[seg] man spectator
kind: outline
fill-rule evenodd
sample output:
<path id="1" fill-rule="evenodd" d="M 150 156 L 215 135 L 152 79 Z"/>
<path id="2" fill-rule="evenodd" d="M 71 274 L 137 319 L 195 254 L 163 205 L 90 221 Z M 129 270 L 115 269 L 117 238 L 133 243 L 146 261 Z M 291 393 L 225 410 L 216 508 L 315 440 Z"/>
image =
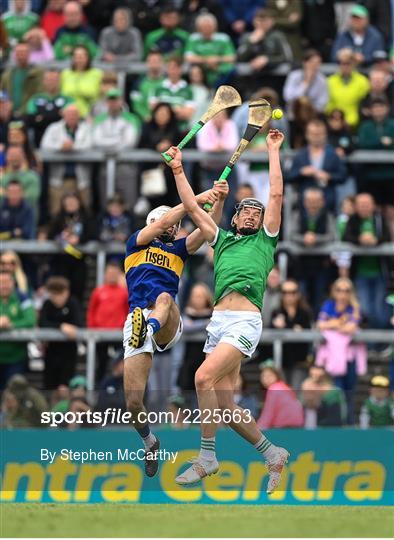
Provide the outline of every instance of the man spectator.
<path id="1" fill-rule="evenodd" d="M 359 122 L 359 107 L 361 102 L 368 94 L 370 87 L 368 78 L 354 69 L 355 65 L 354 53 L 351 49 L 346 48 L 339 51 L 337 54 L 339 65 L 339 71 L 328 78 L 329 100 L 327 107 L 326 112 L 330 113 L 333 109 L 338 109 L 344 112 L 346 122 L 353 130 L 356 129 Z"/>
<path id="2" fill-rule="evenodd" d="M 41 140 L 46 129 L 49 125 L 61 119 L 61 110 L 74 100 L 61 94 L 60 89 L 60 75 L 58 71 L 50 69 L 44 72 L 43 81 L 43 92 L 32 96 L 27 104 L 26 110 L 29 125 L 34 131 L 35 146 L 39 148 Z"/>
<path id="3" fill-rule="evenodd" d="M 8 429 L 19 428 L 38 428 L 42 427 L 41 420 L 41 414 L 48 409 L 48 404 L 43 394 L 29 384 L 29 382 L 25 376 L 19 374 L 15 374 L 9 379 L 4 392 L 2 400 L 1 409 L 3 413 L 2 426 Z"/>
<path id="4" fill-rule="evenodd" d="M 120 7 L 114 11 L 112 25 L 103 29 L 100 35 L 99 44 L 103 60 L 107 62 L 127 62 L 140 61 L 142 56 L 142 38 L 139 30 L 132 26 L 133 23 L 130 9 Z"/>
<path id="5" fill-rule="evenodd" d="M 145 76 L 140 79 L 135 88 L 130 94 L 130 102 L 132 106 L 132 110 L 141 117 L 142 120 L 147 121 L 150 117 L 150 99 L 155 95 L 156 91 L 161 85 L 164 79 L 163 70 L 163 58 L 160 52 L 153 51 L 148 54 L 146 61 L 146 67 L 147 71 Z"/>
<path id="6" fill-rule="evenodd" d="M 213 86 L 218 82 L 219 78 L 227 75 L 233 68 L 235 57 L 235 50 L 232 42 L 227 34 L 217 32 L 217 20 L 212 14 L 206 13 L 198 16 L 196 20 L 196 33 L 192 33 L 188 40 L 185 51 L 185 58 L 189 63 L 202 65 L 206 70 L 208 86 Z"/>
<path id="7" fill-rule="evenodd" d="M 361 307 L 361 311 L 367 318 L 369 328 L 385 328 L 388 322 L 388 316 L 385 301 L 387 278 L 387 264 L 384 258 L 366 255 L 353 257 L 351 270 Z M 355 213 L 349 218 L 344 235 L 343 240 L 366 248 L 390 241 L 390 234 L 383 216 L 376 208 L 374 198 L 369 193 L 361 193 L 356 196 L 355 205 Z"/>
<path id="8" fill-rule="evenodd" d="M 360 3 L 366 7 L 369 13 L 371 23 L 383 36 L 385 43 L 385 48 L 387 51 L 392 44 L 393 34 L 394 6 L 391 0 L 361 0 Z"/>
<path id="9" fill-rule="evenodd" d="M 368 76 L 370 84 L 370 90 L 367 96 L 362 101 L 360 105 L 361 117 L 363 120 L 371 118 L 371 104 L 373 100 L 382 98 L 387 100 L 390 105 L 390 116 L 394 116 L 394 85 L 389 74 L 388 74 L 383 70 L 379 68 L 372 68 L 370 71 Z"/>
<path id="10" fill-rule="evenodd" d="M 43 328 L 59 329 L 65 336 L 67 340 L 63 342 L 48 342 L 45 347 L 44 360 L 45 364 L 44 373 L 44 388 L 49 391 L 56 388 L 60 385 L 64 385 L 68 384 L 69 380 L 74 376 L 77 358 L 77 345 L 76 340 L 78 328 L 83 326 L 81 307 L 77 299 L 70 295 L 70 285 L 68 280 L 63 277 L 54 276 L 48 279 L 45 287 L 49 297 L 44 303 L 40 313 L 39 322 L 39 326 Z"/>
<path id="11" fill-rule="evenodd" d="M 83 24 L 83 13 L 81 5 L 76 1 L 68 1 L 64 6 L 63 10 L 65 23 L 56 33 L 54 47 L 56 59 L 63 60 L 71 58 L 74 48 L 78 45 L 84 46 L 89 52 L 92 58 L 97 56 L 99 51 L 98 47 L 94 40 L 94 36 L 91 29 Z"/>
<path id="12" fill-rule="evenodd" d="M 303 50 L 301 39 L 302 34 L 301 27 L 304 1 L 300 0 L 293 0 L 290 2 L 285 2 L 274 0 L 268 0 L 266 6 L 274 18 L 275 22 L 275 28 L 284 34 L 291 49 L 293 58 L 298 61 L 302 60 Z"/>
<path id="13" fill-rule="evenodd" d="M 112 198 L 107 201 L 106 210 L 99 221 L 99 233 L 98 237 L 100 241 L 109 243 L 114 242 L 126 242 L 132 231 L 133 220 L 131 215 L 126 209 L 124 199 L 119 194 L 115 194 Z"/>
<path id="14" fill-rule="evenodd" d="M 121 91 L 117 88 L 111 88 L 107 93 L 107 100 L 108 112 L 95 117 L 92 135 L 93 145 L 110 153 L 116 153 L 121 150 L 134 148 L 137 146 L 140 134 L 140 121 L 137 116 L 125 110 L 125 106 L 122 98 Z M 117 165 L 116 174 L 116 189 L 123 192 L 126 198 L 133 197 L 134 192 L 132 183 L 130 180 L 134 174 L 134 169 L 133 164 L 121 163 Z M 101 168 L 99 182 L 99 189 L 102 206 L 104 206 L 107 194 L 107 177 L 105 163 Z"/>
<path id="15" fill-rule="evenodd" d="M 394 118 L 389 117 L 390 112 L 388 100 L 384 97 L 375 97 L 371 102 L 370 108 L 371 118 L 363 122 L 360 127 L 358 133 L 358 144 L 359 148 L 369 150 L 381 150 L 394 151 Z M 373 164 L 365 164 L 362 169 L 362 176 L 360 179 L 365 190 L 372 194 L 377 204 L 384 206 L 390 206 L 394 207 L 394 166 L 388 163 L 375 163 Z"/>
<path id="16" fill-rule="evenodd" d="M 303 204 L 299 213 L 294 216 L 291 228 L 291 240 L 301 245 L 306 248 L 312 248 L 330 243 L 335 240 L 335 225 L 333 217 L 327 210 L 323 191 L 316 187 L 312 187 L 305 190 L 303 196 Z M 328 256 L 317 256 L 310 255 L 302 256 L 298 261 L 298 275 L 301 287 L 306 297 L 313 308 L 315 315 L 317 315 L 325 294 L 330 275 L 330 260 Z"/>
<path id="17" fill-rule="evenodd" d="M 9 68 L 4 71 L 1 78 L 0 89 L 6 91 L 12 100 L 14 115 L 19 117 L 24 114 L 28 100 L 35 94 L 41 91 L 42 87 L 42 81 L 43 71 L 38 67 L 29 65 L 30 48 L 27 43 L 21 42 L 16 45 L 14 50 L 15 60 L 15 65 Z"/>
<path id="18" fill-rule="evenodd" d="M 236 42 L 241 37 L 244 32 L 251 30 L 253 18 L 258 9 L 264 6 L 265 2 L 264 0 L 245 0 L 241 2 L 234 0 L 220 0 L 221 5 L 222 3 L 225 20 L 228 26 L 229 33 L 233 36 Z"/>
<path id="19" fill-rule="evenodd" d="M 241 39 L 237 54 L 238 61 L 243 62 L 248 62 L 253 71 L 260 71 L 266 67 L 271 68 L 287 61 L 292 61 L 292 52 L 284 34 L 274 28 L 275 21 L 271 12 L 265 9 L 259 9 L 256 13 L 253 19 L 254 30 L 249 34 L 247 34 Z"/>
<path id="20" fill-rule="evenodd" d="M 336 27 L 335 0 L 308 0 L 307 2 L 303 1 L 302 34 L 306 41 L 308 47 L 313 48 L 318 50 L 322 57 L 324 62 L 329 61 L 332 46 L 336 33 Z"/>
<path id="21" fill-rule="evenodd" d="M 107 409 L 113 408 L 125 412 L 127 411 L 123 387 L 124 353 L 123 355 L 123 349 L 111 362 L 111 374 L 104 379 L 100 385 L 97 404 L 95 410 L 104 412 Z"/>
<path id="22" fill-rule="evenodd" d="M 26 296 L 16 291 L 15 284 L 12 274 L 1 270 L 0 275 L 0 336 L 2 330 L 6 331 L 14 329 L 26 329 L 35 327 L 35 312 L 31 300 Z M 26 342 L 13 342 L 0 339 L 0 389 L 4 389 L 5 385 L 12 375 L 23 373 L 25 369 L 25 365 L 27 358 L 27 346 Z"/>
<path id="23" fill-rule="evenodd" d="M 299 98 L 304 97 L 308 99 L 315 110 L 320 113 L 325 111 L 328 100 L 328 90 L 327 81 L 325 75 L 320 71 L 322 59 L 318 51 L 314 49 L 309 49 L 304 52 L 302 67 L 301 69 L 297 69 L 289 73 L 286 79 L 283 91 L 283 96 L 287 106 L 288 117 L 290 120 L 294 119 L 294 104 Z"/>
<path id="24" fill-rule="evenodd" d="M 39 197 L 41 192 L 41 180 L 37 172 L 29 168 L 26 155 L 24 149 L 20 146 L 9 146 L 6 152 L 6 162 L 2 179 L 2 188 L 6 187 L 10 181 L 17 180 L 21 185 L 23 189 L 26 201 L 31 205 L 33 209 L 37 209 Z"/>
<path id="25" fill-rule="evenodd" d="M 122 328 L 129 312 L 128 303 L 128 295 L 120 267 L 115 263 L 109 263 L 106 268 L 104 279 L 104 284 L 94 289 L 90 297 L 87 314 L 87 327 L 91 329 L 95 328 L 118 329 Z M 108 346 L 118 346 L 118 342 L 102 342 L 97 344 L 98 371 L 97 372 L 98 380 L 102 379 L 106 372 L 108 357 Z"/>
<path id="26" fill-rule="evenodd" d="M 89 149 L 92 144 L 90 127 L 88 123 L 80 118 L 80 114 L 76 105 L 71 104 L 62 109 L 62 120 L 49 125 L 45 131 L 41 143 L 42 150 L 49 150 L 61 152 L 72 153 Z M 90 198 L 90 173 L 91 169 L 90 165 L 80 164 L 76 161 L 52 164 L 49 168 L 49 194 L 51 214 L 55 213 L 59 209 L 60 201 L 64 192 L 69 190 L 75 188 L 79 191 L 85 203 L 89 206 Z"/>
<path id="27" fill-rule="evenodd" d="M 0 240 L 19 239 L 24 239 L 26 240 L 34 238 L 35 222 L 34 213 L 32 208 L 26 201 L 24 197 L 23 187 L 17 179 L 10 179 L 5 190 L 5 196 L 0 203 Z"/>
<path id="28" fill-rule="evenodd" d="M 334 149 L 331 145 L 327 144 L 327 128 L 324 122 L 318 119 L 313 119 L 307 125 L 306 132 L 307 146 L 299 151 L 295 156 L 290 170 L 287 176 L 288 182 L 297 182 L 300 186 L 302 191 L 309 187 L 318 187 L 323 190 L 327 207 L 334 212 L 336 206 L 336 197 L 335 186 L 346 181 L 346 169 L 343 161 L 339 158 Z"/>
<path id="29" fill-rule="evenodd" d="M 331 55 L 331 61 L 336 62 L 338 58 L 338 52 L 344 48 L 349 48 L 353 50 L 354 54 L 354 60 L 357 65 L 370 65 L 373 61 L 373 53 L 384 49 L 383 37 L 378 30 L 369 24 L 369 16 L 368 11 L 363 5 L 355 5 L 350 12 L 350 20 L 348 30 L 338 35 L 335 40 Z"/>
<path id="30" fill-rule="evenodd" d="M 56 34 L 59 28 L 60 28 L 64 25 L 65 21 L 64 15 L 63 11 L 66 0 L 48 0 L 45 10 L 42 14 L 40 22 L 41 28 L 43 28 L 50 41 L 53 42 L 55 39 Z"/>
<path id="31" fill-rule="evenodd" d="M 165 57 L 177 55 L 183 56 L 185 46 L 189 36 L 188 32 L 187 32 L 180 27 L 180 15 L 178 10 L 171 6 L 169 6 L 162 9 L 160 13 L 160 28 L 152 31 L 147 34 L 144 43 L 144 59 L 153 50 L 158 51 Z"/>
<path id="32" fill-rule="evenodd" d="M 13 4 L 13 8 L 3 14 L 1 17 L 5 27 L 11 47 L 14 47 L 17 43 L 23 39 L 24 34 L 28 32 L 32 28 L 37 25 L 39 19 L 38 15 L 28 10 L 27 0 L 14 0 Z"/>
<path id="33" fill-rule="evenodd" d="M 176 116 L 179 123 L 180 129 L 185 131 L 188 129 L 190 122 L 195 110 L 195 105 L 193 102 L 193 95 L 191 87 L 182 77 L 182 60 L 178 58 L 171 58 L 167 64 L 167 77 L 156 90 L 154 96 L 151 100 L 151 106 L 154 107 L 157 103 L 162 102 L 170 104 Z"/>

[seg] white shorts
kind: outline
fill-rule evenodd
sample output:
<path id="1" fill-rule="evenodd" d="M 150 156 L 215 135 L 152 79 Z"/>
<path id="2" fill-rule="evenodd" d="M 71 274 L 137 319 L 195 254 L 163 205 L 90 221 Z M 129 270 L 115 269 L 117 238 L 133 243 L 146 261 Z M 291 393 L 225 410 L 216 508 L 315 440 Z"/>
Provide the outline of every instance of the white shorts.
<path id="1" fill-rule="evenodd" d="M 226 310 L 224 311 L 214 311 L 211 320 L 207 327 L 207 338 L 204 347 L 204 352 L 210 354 L 219 343 L 229 343 L 239 350 L 247 357 L 251 357 L 255 351 L 259 343 L 262 331 L 262 321 L 261 314 L 256 312 L 242 311 L 234 311 Z"/>
<path id="2" fill-rule="evenodd" d="M 130 347 L 129 342 L 132 331 L 131 313 L 129 313 L 125 322 L 123 330 L 123 336 L 124 358 L 135 356 L 142 353 L 149 353 L 153 355 L 156 350 L 162 352 L 171 348 L 179 341 L 183 331 L 183 325 L 182 318 L 180 317 L 178 329 L 173 339 L 162 348 L 156 342 L 152 335 L 148 334 L 142 347 L 138 348 Z M 144 309 L 143 314 L 146 320 L 148 319 L 152 311 L 151 309 Z"/>

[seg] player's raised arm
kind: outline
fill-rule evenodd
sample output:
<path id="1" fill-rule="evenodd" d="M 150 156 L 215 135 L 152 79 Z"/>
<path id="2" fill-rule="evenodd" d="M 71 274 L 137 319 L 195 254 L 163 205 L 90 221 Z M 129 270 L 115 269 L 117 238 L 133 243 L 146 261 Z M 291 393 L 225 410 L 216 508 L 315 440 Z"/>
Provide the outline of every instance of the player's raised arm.
<path id="1" fill-rule="evenodd" d="M 176 183 L 179 196 L 183 204 L 185 212 L 188 213 L 196 225 L 202 233 L 205 240 L 212 242 L 215 238 L 218 227 L 209 214 L 206 213 L 199 205 L 195 195 L 184 173 L 182 163 L 182 155 L 180 150 L 176 147 L 171 147 L 166 153 L 173 158 L 167 165 L 172 169 Z"/>
<path id="2" fill-rule="evenodd" d="M 267 147 L 269 159 L 269 176 L 270 190 L 268 203 L 264 216 L 264 226 L 267 231 L 273 235 L 275 235 L 279 232 L 281 221 L 281 215 L 283 196 L 283 178 L 280 161 L 280 148 L 285 136 L 277 130 L 270 130 L 267 137 Z"/>

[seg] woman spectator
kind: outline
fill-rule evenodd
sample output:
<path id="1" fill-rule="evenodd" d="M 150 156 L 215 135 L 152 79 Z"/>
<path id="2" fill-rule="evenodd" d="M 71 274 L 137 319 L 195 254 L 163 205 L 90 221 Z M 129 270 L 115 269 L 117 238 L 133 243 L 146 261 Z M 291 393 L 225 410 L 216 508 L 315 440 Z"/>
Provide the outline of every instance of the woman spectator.
<path id="1" fill-rule="evenodd" d="M 193 124 L 198 121 L 207 109 L 211 98 L 211 93 L 208 87 L 206 73 L 202 66 L 197 64 L 195 64 L 190 67 L 189 76 L 189 85 L 192 91 L 193 97 L 193 103 L 195 107 L 195 111 L 190 121 Z"/>
<path id="2" fill-rule="evenodd" d="M 354 393 L 358 375 L 366 374 L 366 364 L 367 356 L 365 346 L 352 344 L 352 336 L 359 328 L 361 317 L 360 309 L 352 281 L 342 276 L 334 282 L 331 292 L 331 298 L 324 303 L 318 316 L 317 327 L 323 334 L 326 342 L 319 347 L 316 358 L 316 365 L 325 367 L 326 371 L 334 378 L 334 384 L 345 391 L 348 408 L 348 423 L 354 424 Z"/>
<path id="3" fill-rule="evenodd" d="M 70 286 L 71 294 L 75 296 L 82 301 L 85 289 L 86 273 L 86 264 L 83 253 L 76 246 L 87 242 L 90 238 L 90 221 L 78 195 L 75 193 L 68 193 L 63 197 L 60 211 L 54 218 L 49 227 L 48 238 L 57 240 L 62 247 L 64 252 L 54 257 L 52 268 L 52 274 L 65 277 L 70 281 Z"/>
<path id="4" fill-rule="evenodd" d="M 0 256 L 0 271 L 11 272 L 14 278 L 16 285 L 17 291 L 23 294 L 29 294 L 29 286 L 27 277 L 23 269 L 22 265 L 21 260 L 17 253 L 11 250 L 5 250 Z"/>
<path id="5" fill-rule="evenodd" d="M 170 105 L 165 103 L 158 103 L 154 108 L 152 112 L 152 119 L 147 123 L 143 125 L 139 147 L 151 149 L 161 152 L 167 150 L 170 146 L 178 143 L 180 139 L 180 134 L 176 117 Z M 141 163 L 141 176 L 142 180 L 141 193 L 144 197 L 147 197 L 152 207 L 164 204 L 172 204 L 178 197 L 171 171 L 168 167 L 163 168 L 161 165 L 154 167 L 153 163 Z"/>
<path id="6" fill-rule="evenodd" d="M 62 71 L 61 78 L 61 93 L 66 96 L 74 99 L 82 117 L 88 116 L 93 105 L 100 95 L 100 86 L 103 72 L 100 70 L 91 66 L 92 59 L 87 48 L 83 46 L 78 46 L 73 50 L 71 69 L 66 69 Z"/>
<path id="7" fill-rule="evenodd" d="M 342 158 L 351 153 L 354 149 L 354 143 L 351 131 L 345 120 L 345 115 L 343 111 L 339 109 L 333 109 L 327 118 L 328 130 L 328 143 L 334 147 L 338 156 Z"/>
<path id="8" fill-rule="evenodd" d="M 273 428 L 303 427 L 304 421 L 303 409 L 301 404 L 297 399 L 295 392 L 284 382 L 284 378 L 280 370 L 275 367 L 273 360 L 267 360 L 261 364 L 260 384 L 267 390 L 262 411 L 257 421 L 258 427 L 263 430 Z"/>
<path id="9" fill-rule="evenodd" d="M 140 31 L 131 25 L 133 24 L 131 11 L 123 6 L 114 11 L 112 25 L 103 29 L 100 35 L 99 43 L 102 53 L 102 59 L 107 62 L 133 62 L 141 60 L 142 52 L 142 43 Z"/>
<path id="10" fill-rule="evenodd" d="M 198 331 L 204 332 L 213 311 L 213 298 L 210 289 L 203 283 L 196 283 L 192 288 L 190 294 L 183 316 L 184 328 L 185 332 Z M 183 362 L 180 369 L 177 382 L 184 395 L 191 396 L 195 389 L 194 378 L 195 374 L 205 357 L 203 350 L 203 342 L 190 342 L 186 341 Z"/>
<path id="11" fill-rule="evenodd" d="M 20 120 L 11 121 L 8 125 L 7 138 L 7 146 L 15 146 L 22 147 L 24 151 L 26 158 L 26 166 L 30 169 L 38 170 L 39 166 L 38 161 L 31 144 L 29 140 L 26 124 Z"/>
<path id="12" fill-rule="evenodd" d="M 281 303 L 279 309 L 274 310 L 272 314 L 271 327 L 278 329 L 291 329 L 296 332 L 305 329 L 311 328 L 311 323 L 312 315 L 309 307 L 300 292 L 298 282 L 292 279 L 288 279 L 282 283 L 281 290 Z M 298 391 L 307 374 L 307 359 L 309 348 L 307 343 L 288 342 L 283 345 L 282 365 L 287 382 L 294 390 Z"/>

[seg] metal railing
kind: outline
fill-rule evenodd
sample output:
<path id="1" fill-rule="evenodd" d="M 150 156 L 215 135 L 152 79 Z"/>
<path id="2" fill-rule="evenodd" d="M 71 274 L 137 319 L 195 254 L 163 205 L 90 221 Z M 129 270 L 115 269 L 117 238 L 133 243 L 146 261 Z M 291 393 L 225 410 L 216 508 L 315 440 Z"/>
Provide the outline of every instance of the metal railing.
<path id="1" fill-rule="evenodd" d="M 120 330 L 97 329 L 92 330 L 78 329 L 76 341 L 86 343 L 87 350 L 86 355 L 86 373 L 88 390 L 93 391 L 95 387 L 96 353 L 96 344 L 104 342 L 114 342 L 118 341 L 121 346 L 124 337 Z M 321 333 L 315 330 L 304 330 L 300 331 L 288 330 L 264 329 L 260 342 L 273 344 L 273 358 L 276 365 L 280 368 L 282 360 L 283 343 L 301 343 L 319 343 L 324 339 Z M 38 341 L 59 342 L 65 342 L 69 339 L 58 329 L 22 329 L 7 331 L 1 331 L 0 336 L 1 341 L 20 342 Z M 353 341 L 366 343 L 371 342 L 394 344 L 394 332 L 390 330 L 361 330 L 353 335 Z M 181 339 L 186 342 L 205 342 L 205 333 L 185 330 Z"/>

